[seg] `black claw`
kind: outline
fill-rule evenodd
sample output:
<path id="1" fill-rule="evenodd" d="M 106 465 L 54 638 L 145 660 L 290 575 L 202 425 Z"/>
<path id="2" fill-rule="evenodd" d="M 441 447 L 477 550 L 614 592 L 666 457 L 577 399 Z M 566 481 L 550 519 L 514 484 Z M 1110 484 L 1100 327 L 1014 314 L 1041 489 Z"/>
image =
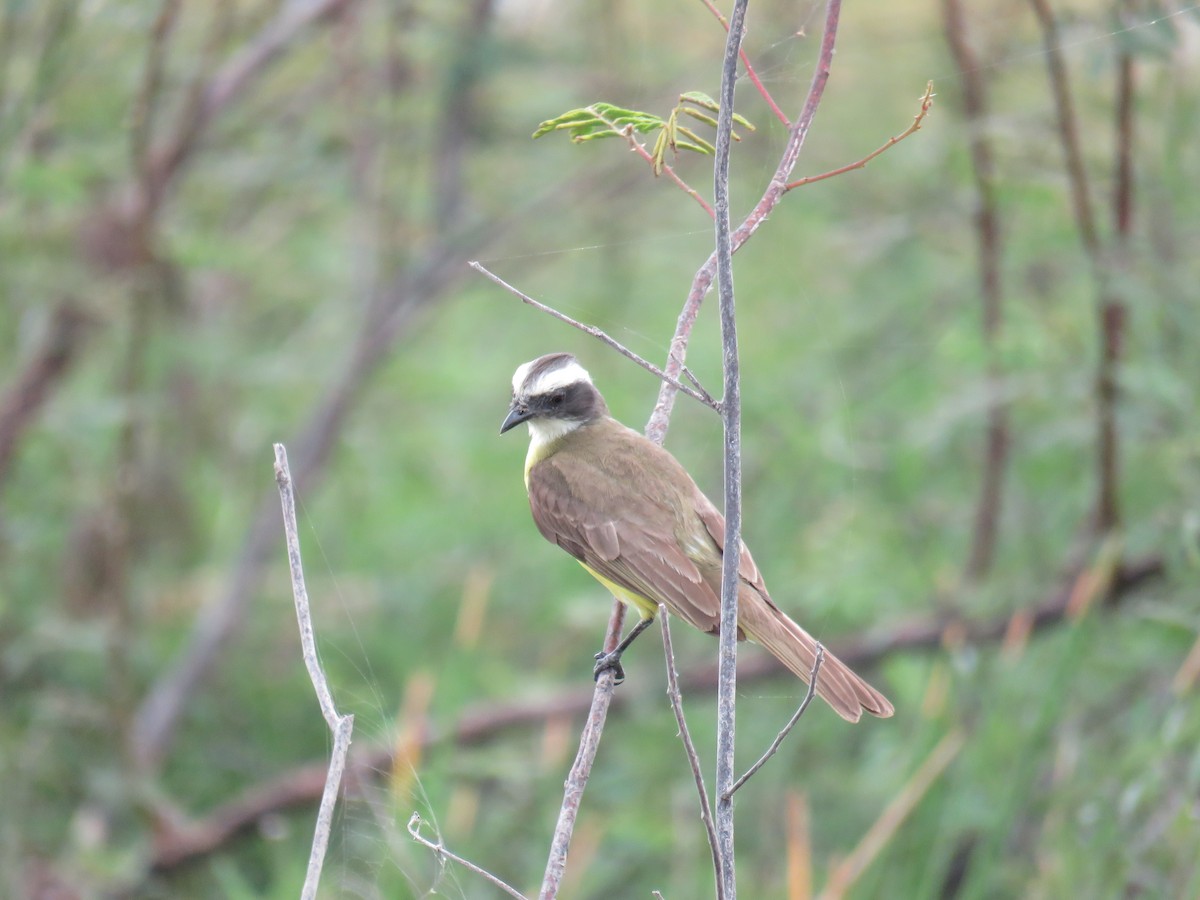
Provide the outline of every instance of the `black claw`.
<path id="1" fill-rule="evenodd" d="M 626 679 L 620 660 L 621 653 L 617 652 L 608 653 L 600 652 L 595 654 L 596 663 L 593 671 L 594 681 L 598 681 L 601 675 L 607 671 L 612 671 L 614 675 L 614 684 L 620 684 Z"/>

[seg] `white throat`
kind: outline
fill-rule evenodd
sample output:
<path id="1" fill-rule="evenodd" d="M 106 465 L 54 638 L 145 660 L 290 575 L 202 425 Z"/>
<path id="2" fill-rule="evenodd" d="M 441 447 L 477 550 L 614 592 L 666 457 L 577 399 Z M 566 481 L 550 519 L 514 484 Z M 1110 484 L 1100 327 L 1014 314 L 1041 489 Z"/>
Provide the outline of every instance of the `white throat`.
<path id="1" fill-rule="evenodd" d="M 531 452 L 544 449 L 567 434 L 579 428 L 583 423 L 583 421 L 551 418 L 540 419 L 530 419 L 527 423 L 530 436 L 530 448 Z"/>
<path id="2" fill-rule="evenodd" d="M 566 435 L 580 427 L 583 423 L 581 420 L 549 419 L 532 419 L 527 422 L 530 438 L 530 442 L 525 462 L 525 480 L 528 487 L 528 475 L 531 468 L 545 457 L 553 444 Z"/>

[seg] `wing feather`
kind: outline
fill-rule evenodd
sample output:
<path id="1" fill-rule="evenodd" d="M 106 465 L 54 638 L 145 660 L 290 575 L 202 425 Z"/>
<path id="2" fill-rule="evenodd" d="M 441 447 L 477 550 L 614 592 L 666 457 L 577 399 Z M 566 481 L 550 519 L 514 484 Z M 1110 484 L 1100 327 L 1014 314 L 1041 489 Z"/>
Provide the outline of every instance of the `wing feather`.
<path id="1" fill-rule="evenodd" d="M 531 511 L 540 533 L 606 579 L 655 604 L 661 603 L 699 630 L 715 633 L 719 622 L 719 600 L 695 560 L 680 549 L 680 505 L 671 503 L 661 490 L 650 489 L 638 468 L 615 465 L 611 456 L 602 468 L 587 454 L 557 453 L 531 467 L 527 484 Z"/>

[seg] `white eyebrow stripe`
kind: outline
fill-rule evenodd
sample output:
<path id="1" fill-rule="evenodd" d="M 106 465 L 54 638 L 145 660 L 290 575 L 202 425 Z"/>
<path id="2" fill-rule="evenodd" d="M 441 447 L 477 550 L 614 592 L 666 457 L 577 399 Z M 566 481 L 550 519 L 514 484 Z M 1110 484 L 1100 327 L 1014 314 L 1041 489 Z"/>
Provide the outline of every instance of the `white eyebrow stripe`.
<path id="1" fill-rule="evenodd" d="M 530 370 L 537 360 L 533 360 L 520 365 L 516 370 L 512 380 L 513 390 L 514 394 L 519 393 Z"/>
<path id="2" fill-rule="evenodd" d="M 568 364 L 541 374 L 528 388 L 525 393 L 529 396 L 544 394 L 569 385 L 583 382 L 589 384 L 593 383 L 589 374 L 577 361 L 573 360 Z M 519 375 L 522 369 L 518 369 Z"/>

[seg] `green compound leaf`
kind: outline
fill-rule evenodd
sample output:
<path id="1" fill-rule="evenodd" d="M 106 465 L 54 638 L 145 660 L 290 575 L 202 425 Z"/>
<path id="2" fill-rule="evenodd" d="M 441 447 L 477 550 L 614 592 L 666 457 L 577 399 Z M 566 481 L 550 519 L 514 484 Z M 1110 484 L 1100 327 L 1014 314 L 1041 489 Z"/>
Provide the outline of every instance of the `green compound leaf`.
<path id="1" fill-rule="evenodd" d="M 622 136 L 626 128 L 631 128 L 636 132 L 647 133 L 665 125 L 661 118 L 650 113 L 627 109 L 603 102 L 598 102 L 586 107 L 568 111 L 554 118 L 542 122 L 532 136 L 537 138 L 554 131 L 568 131 L 573 141 L 580 142 L 597 138 Z"/>
<path id="2" fill-rule="evenodd" d="M 719 112 L 719 104 L 708 95 L 702 92 L 693 91 L 680 94 L 680 108 L 684 112 L 710 124 L 713 128 L 717 127 L 715 118 L 703 116 L 699 111 L 683 106 L 684 103 L 690 103 L 710 111 L 715 114 Z M 752 132 L 756 130 L 755 126 L 746 118 L 735 112 L 733 117 L 734 122 Z"/>
<path id="3" fill-rule="evenodd" d="M 652 113 L 628 109 L 605 102 L 598 102 L 582 108 L 570 110 L 539 124 L 532 137 L 536 139 L 552 132 L 564 131 L 575 144 L 602 138 L 623 137 L 632 132 L 645 134 L 657 131 L 650 153 L 654 174 L 659 175 L 663 170 L 668 152 L 675 156 L 682 150 L 709 155 L 715 152 L 713 145 L 690 128 L 679 124 L 680 115 L 686 115 L 708 127 L 715 129 L 717 122 L 712 113 L 719 113 L 719 106 L 712 98 L 701 92 L 687 92 L 680 95 L 679 102 L 665 119 Z M 751 131 L 755 130 L 753 125 L 742 116 L 735 114 L 734 119 L 738 124 Z M 734 132 L 733 139 L 740 141 L 740 136 Z"/>

